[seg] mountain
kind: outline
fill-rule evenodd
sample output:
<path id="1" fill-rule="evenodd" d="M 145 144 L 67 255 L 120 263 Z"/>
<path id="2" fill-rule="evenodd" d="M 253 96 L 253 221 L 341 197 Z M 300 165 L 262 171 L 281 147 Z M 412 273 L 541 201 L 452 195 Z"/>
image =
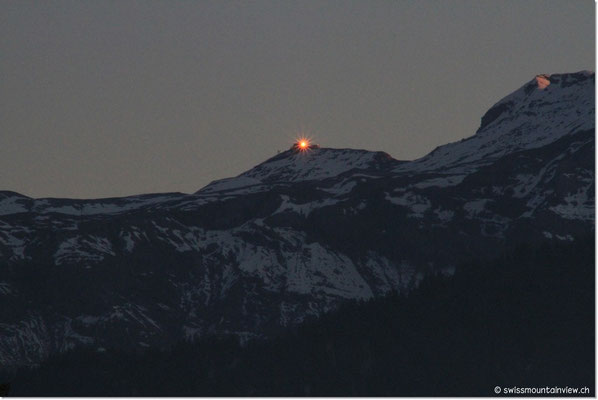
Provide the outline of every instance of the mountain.
<path id="1" fill-rule="evenodd" d="M 207 337 L 191 342 L 180 342 L 167 349 L 152 348 L 144 352 L 116 349 L 99 352 L 92 348 L 80 347 L 51 357 L 35 369 L 25 368 L 0 380 L 11 383 L 7 394 L 13 396 L 260 396 L 413 396 L 494 396 L 497 384 L 509 395 L 513 387 L 571 388 L 571 392 L 591 396 L 594 390 L 594 266 L 594 236 L 590 235 L 571 241 L 545 241 L 537 246 L 522 245 L 494 260 L 473 261 L 458 267 L 453 275 L 430 274 L 406 295 L 394 294 L 360 302 L 347 301 L 339 308 L 311 321 L 284 329 L 271 337 L 240 345 L 235 337 Z"/>
<path id="2" fill-rule="evenodd" d="M 449 273 L 464 260 L 496 256 L 520 242 L 571 241 L 594 230 L 594 96 L 595 74 L 586 72 L 538 76 L 494 105 L 482 118 L 480 128 L 472 137 L 440 147 L 416 161 L 397 161 L 384 152 L 313 147 L 306 151 L 290 148 L 237 177 L 216 181 L 193 194 L 172 193 L 97 200 L 34 199 L 11 192 L 0 192 L 0 297 L 5 305 L 0 312 L 0 361 L 5 368 L 36 364 L 53 354 L 84 345 L 101 352 L 110 347 L 140 349 L 168 346 L 176 341 L 214 334 L 233 334 L 244 340 L 264 336 L 336 308 L 348 299 L 365 299 L 414 288 L 425 274 L 434 270 Z"/>

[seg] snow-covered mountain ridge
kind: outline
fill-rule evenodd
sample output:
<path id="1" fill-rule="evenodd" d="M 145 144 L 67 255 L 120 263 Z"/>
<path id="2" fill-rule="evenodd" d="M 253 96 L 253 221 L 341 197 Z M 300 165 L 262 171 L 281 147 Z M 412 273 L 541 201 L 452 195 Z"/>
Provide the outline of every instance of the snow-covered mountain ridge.
<path id="1" fill-rule="evenodd" d="M 316 147 L 303 151 L 292 148 L 262 163 L 237 177 L 215 181 L 196 193 L 209 193 L 249 186 L 273 183 L 293 183 L 314 180 L 319 180 L 337 177 L 346 173 L 360 171 L 364 173 L 370 172 L 375 174 L 387 171 L 389 166 L 400 163 L 385 152 L 374 152 L 363 150 L 324 148 Z"/>
<path id="2" fill-rule="evenodd" d="M 291 148 L 238 176 L 214 182 L 193 194 L 171 193 L 96 200 L 34 199 L 11 192 L 0 192 L 0 301 L 0 361 L 6 367 L 36 363 L 51 354 L 77 346 L 143 348 L 163 345 L 212 333 L 233 333 L 244 339 L 267 334 L 333 308 L 345 300 L 383 295 L 392 290 L 409 290 L 427 271 L 449 270 L 470 257 L 488 257 L 519 241 L 569 241 L 594 230 L 594 73 L 541 75 L 498 102 L 482 118 L 480 129 L 472 137 L 439 148 L 417 161 L 399 161 L 382 152 L 345 149 L 314 148 L 302 153 Z"/>
<path id="3" fill-rule="evenodd" d="M 557 140 L 563 136 L 582 130 L 593 129 L 595 108 L 594 99 L 595 76 L 593 72 L 583 71 L 577 73 L 567 74 L 539 75 L 516 91 L 508 95 L 493 106 L 481 119 L 481 125 L 475 135 L 457 142 L 438 147 L 428 155 L 411 163 L 400 165 L 399 170 L 423 171 L 430 170 L 468 171 L 475 168 L 476 164 L 487 164 L 506 154 L 517 151 L 541 147 Z"/>

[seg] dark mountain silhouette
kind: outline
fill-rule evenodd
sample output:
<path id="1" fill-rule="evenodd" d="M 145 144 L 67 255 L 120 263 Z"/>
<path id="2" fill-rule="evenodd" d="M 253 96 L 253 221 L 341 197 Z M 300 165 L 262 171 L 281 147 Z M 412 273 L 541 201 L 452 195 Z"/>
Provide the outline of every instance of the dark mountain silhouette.
<path id="1" fill-rule="evenodd" d="M 243 341 L 270 337 L 287 328 L 330 312 L 349 300 L 368 300 L 414 289 L 426 274 L 451 273 L 459 265 L 471 259 L 492 259 L 522 243 L 575 243 L 577 237 L 594 233 L 594 73 L 581 72 L 537 77 L 490 108 L 475 136 L 437 148 L 425 157 L 411 162 L 395 160 L 386 153 L 347 149 L 312 148 L 305 152 L 289 149 L 237 177 L 216 181 L 193 194 L 170 193 L 95 200 L 33 199 L 11 192 L 0 192 L 0 362 L 5 370 L 38 365 L 49 357 L 80 348 L 134 350 L 165 349 L 184 340 L 195 340 L 214 335 L 231 335 Z"/>
<path id="2" fill-rule="evenodd" d="M 130 396 L 466 396 L 492 396 L 497 385 L 505 390 L 515 387 L 553 388 L 557 386 L 589 391 L 577 395 L 594 396 L 594 237 L 590 235 L 567 243 L 547 242 L 533 246 L 520 246 L 489 262 L 473 261 L 459 266 L 454 275 L 433 274 L 425 277 L 418 288 L 406 295 L 392 294 L 362 302 L 347 302 L 338 309 L 319 318 L 285 330 L 272 338 L 253 341 L 241 347 L 236 337 L 204 337 L 193 343 L 183 341 L 165 350 L 152 349 L 136 352 L 115 349 L 99 352 L 93 347 L 82 347 L 51 357 L 37 369 L 20 371 L 12 380 L 11 394 L 25 396 Z"/>

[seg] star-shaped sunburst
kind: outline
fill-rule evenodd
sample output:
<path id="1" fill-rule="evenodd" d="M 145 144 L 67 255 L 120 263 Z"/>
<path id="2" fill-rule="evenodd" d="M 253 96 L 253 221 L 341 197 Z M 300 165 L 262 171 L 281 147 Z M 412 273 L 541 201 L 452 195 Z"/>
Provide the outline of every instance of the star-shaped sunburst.
<path id="1" fill-rule="evenodd" d="M 311 140 L 305 137 L 301 137 L 296 140 L 295 145 L 295 146 L 299 151 L 304 152 L 309 150 L 311 146 Z"/>

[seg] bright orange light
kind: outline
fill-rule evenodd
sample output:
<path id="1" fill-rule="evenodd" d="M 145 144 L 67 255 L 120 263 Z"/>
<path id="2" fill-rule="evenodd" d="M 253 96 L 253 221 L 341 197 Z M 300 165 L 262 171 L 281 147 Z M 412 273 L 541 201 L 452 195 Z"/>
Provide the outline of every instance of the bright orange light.
<path id="1" fill-rule="evenodd" d="M 309 140 L 305 138 L 300 138 L 302 139 L 298 139 L 296 145 L 299 149 L 299 150 L 304 151 L 308 150 L 310 147 L 310 142 Z"/>

